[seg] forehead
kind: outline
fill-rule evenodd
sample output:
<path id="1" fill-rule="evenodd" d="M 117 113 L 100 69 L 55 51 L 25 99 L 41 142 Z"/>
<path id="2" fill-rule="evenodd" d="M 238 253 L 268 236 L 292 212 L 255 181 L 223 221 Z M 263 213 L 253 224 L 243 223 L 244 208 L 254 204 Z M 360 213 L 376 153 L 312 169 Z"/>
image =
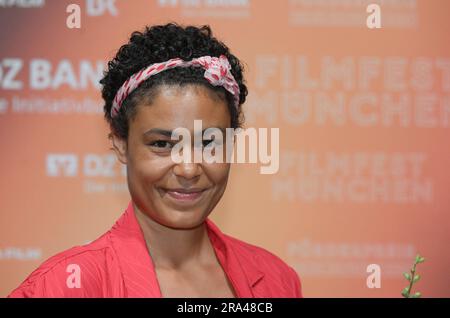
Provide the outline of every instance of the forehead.
<path id="1" fill-rule="evenodd" d="M 230 126 L 230 116 L 226 100 L 219 98 L 215 92 L 201 85 L 187 85 L 183 86 L 173 85 L 163 85 L 158 87 L 156 93 L 149 104 L 144 103 L 137 105 L 136 114 L 130 126 L 130 130 L 139 131 L 146 130 L 153 127 L 168 129 L 173 129 L 182 127 L 193 130 L 194 126 L 194 120 L 202 120 L 203 127 L 220 127 L 225 128 Z"/>

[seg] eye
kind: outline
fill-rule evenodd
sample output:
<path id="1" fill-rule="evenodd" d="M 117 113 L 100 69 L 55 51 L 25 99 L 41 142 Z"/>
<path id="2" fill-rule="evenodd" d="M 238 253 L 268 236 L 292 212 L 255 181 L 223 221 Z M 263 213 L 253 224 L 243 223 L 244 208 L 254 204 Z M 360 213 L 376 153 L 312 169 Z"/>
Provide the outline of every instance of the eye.
<path id="1" fill-rule="evenodd" d="M 209 139 L 208 141 L 208 139 L 204 139 L 203 141 L 202 139 L 203 147 L 211 146 L 212 145 L 214 141 L 213 139 Z"/>
<path id="2" fill-rule="evenodd" d="M 172 145 L 170 142 L 163 140 L 158 140 L 149 144 L 150 146 L 155 147 L 161 149 L 169 149 L 173 146 Z"/>

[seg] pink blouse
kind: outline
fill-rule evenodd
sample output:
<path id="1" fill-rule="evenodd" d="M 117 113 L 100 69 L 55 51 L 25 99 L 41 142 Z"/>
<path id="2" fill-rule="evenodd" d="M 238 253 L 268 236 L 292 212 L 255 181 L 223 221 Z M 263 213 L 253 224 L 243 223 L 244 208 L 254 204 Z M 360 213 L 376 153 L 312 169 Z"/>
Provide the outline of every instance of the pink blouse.
<path id="1" fill-rule="evenodd" d="M 48 259 L 39 267 L 19 286 L 7 297 L 162 297 L 153 262 L 147 248 L 143 234 L 135 215 L 131 200 L 126 210 L 111 229 L 93 242 L 82 246 L 77 246 L 62 252 Z M 244 242 L 222 233 L 211 220 L 207 218 L 206 223 L 208 235 L 214 248 L 217 258 L 234 289 L 237 296 L 243 298 L 302 297 L 301 282 L 296 272 L 279 258 L 264 249 Z"/>

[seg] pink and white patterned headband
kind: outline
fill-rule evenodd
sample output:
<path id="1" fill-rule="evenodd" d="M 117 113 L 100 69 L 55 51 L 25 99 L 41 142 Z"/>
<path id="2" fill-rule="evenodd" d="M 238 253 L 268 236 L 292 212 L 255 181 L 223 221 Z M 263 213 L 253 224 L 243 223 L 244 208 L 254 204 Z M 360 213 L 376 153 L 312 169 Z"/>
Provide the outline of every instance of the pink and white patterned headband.
<path id="1" fill-rule="evenodd" d="M 220 58 L 208 56 L 204 56 L 187 61 L 177 58 L 171 59 L 167 61 L 153 64 L 132 75 L 119 89 L 113 101 L 111 111 L 111 117 L 115 117 L 118 113 L 121 106 L 126 97 L 143 82 L 150 77 L 163 71 L 169 69 L 176 67 L 183 67 L 196 66 L 205 69 L 204 77 L 214 86 L 222 86 L 234 96 L 234 102 L 236 109 L 239 107 L 239 101 L 240 89 L 235 79 L 231 73 L 231 66 L 226 56 L 221 54 Z"/>

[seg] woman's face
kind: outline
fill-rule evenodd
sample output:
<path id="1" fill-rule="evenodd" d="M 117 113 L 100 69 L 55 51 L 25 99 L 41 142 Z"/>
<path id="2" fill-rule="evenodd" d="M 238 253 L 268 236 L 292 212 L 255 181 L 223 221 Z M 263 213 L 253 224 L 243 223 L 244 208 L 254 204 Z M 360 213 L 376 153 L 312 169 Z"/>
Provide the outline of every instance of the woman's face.
<path id="1" fill-rule="evenodd" d="M 170 134 L 172 130 L 182 127 L 188 129 L 192 137 L 191 153 L 194 153 L 193 141 L 194 135 L 194 120 L 202 120 L 202 130 L 212 127 L 224 130 L 230 126 L 230 115 L 225 101 L 221 99 L 208 89 L 200 85 L 174 86 L 163 85 L 159 88 L 158 92 L 150 105 L 141 104 L 137 106 L 136 115 L 129 123 L 129 133 L 127 142 L 114 138 L 119 147 L 114 146 L 120 161 L 127 165 L 127 174 L 129 190 L 132 198 L 139 209 L 153 220 L 167 227 L 183 229 L 196 227 L 202 223 L 220 200 L 226 188 L 230 167 L 230 163 L 193 163 L 176 163 L 172 160 L 171 151 L 177 140 L 171 140 Z M 209 141 L 205 140 L 202 144 L 207 145 Z M 226 143 L 224 138 L 224 148 Z"/>

